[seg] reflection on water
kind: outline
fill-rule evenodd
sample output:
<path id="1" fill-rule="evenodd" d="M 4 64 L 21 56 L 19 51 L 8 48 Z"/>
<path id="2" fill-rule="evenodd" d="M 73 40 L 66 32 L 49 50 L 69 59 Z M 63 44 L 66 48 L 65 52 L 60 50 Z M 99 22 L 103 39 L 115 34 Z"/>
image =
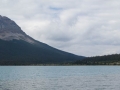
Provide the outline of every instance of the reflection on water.
<path id="1" fill-rule="evenodd" d="M 120 67 L 118 66 L 0 66 L 0 90 L 120 90 Z"/>

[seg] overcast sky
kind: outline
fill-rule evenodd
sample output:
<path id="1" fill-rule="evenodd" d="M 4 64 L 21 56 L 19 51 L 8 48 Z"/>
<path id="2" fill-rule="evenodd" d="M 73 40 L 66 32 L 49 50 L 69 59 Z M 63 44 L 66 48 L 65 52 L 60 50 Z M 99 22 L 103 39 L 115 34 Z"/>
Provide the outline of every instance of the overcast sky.
<path id="1" fill-rule="evenodd" d="M 9 17 L 10 18 L 16 22 L 22 29 L 22 30 L 35 39 L 48 44 L 56 48 L 79 55 L 86 56 L 92 56 L 109 54 L 120 53 L 120 0 L 0 0 L 0 15 Z"/>

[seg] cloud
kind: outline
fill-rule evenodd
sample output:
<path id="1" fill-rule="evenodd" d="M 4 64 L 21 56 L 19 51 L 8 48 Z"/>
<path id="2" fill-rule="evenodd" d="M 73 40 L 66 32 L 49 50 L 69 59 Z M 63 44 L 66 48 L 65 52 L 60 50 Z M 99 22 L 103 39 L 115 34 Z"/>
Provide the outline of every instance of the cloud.
<path id="1" fill-rule="evenodd" d="M 16 22 L 22 29 L 24 31 L 35 39 L 48 44 L 59 49 L 73 53 L 78 55 L 89 56 L 102 55 L 107 54 L 120 53 L 119 47 L 120 43 L 120 34 L 119 36 L 120 30 L 120 1 L 118 0 L 75 0 L 77 1 L 71 0 L 11 0 L 13 1 L 7 0 L 1 0 L 0 3 L 0 11 L 1 15 L 6 16 L 10 18 Z"/>

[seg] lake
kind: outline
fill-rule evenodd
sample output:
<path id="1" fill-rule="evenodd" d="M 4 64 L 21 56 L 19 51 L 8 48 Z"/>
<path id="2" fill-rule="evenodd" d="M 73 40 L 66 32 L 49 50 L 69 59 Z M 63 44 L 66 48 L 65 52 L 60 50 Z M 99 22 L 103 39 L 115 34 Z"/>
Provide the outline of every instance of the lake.
<path id="1" fill-rule="evenodd" d="M 120 67 L 118 66 L 0 66 L 0 90 L 120 90 Z"/>

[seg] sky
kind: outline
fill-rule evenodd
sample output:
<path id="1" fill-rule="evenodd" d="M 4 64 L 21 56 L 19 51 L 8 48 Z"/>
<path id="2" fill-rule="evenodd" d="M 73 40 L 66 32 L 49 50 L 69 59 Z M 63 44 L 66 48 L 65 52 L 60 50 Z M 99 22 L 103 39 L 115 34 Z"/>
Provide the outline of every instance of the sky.
<path id="1" fill-rule="evenodd" d="M 0 0 L 0 15 L 9 17 L 11 19 L 17 23 L 21 28 L 24 32 L 25 32 L 30 36 L 39 41 L 45 43 L 58 49 L 72 53 L 77 55 L 88 56 L 93 56 L 113 54 L 120 53 L 120 0 Z"/>

